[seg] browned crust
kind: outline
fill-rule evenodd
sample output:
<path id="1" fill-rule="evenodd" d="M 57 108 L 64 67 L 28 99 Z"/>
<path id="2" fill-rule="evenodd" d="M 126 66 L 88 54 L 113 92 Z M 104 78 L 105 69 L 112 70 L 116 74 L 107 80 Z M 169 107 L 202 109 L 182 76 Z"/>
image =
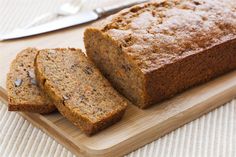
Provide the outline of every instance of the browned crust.
<path id="1" fill-rule="evenodd" d="M 9 103 L 8 106 L 8 111 L 17 111 L 32 112 L 44 114 L 48 114 L 51 113 L 56 110 L 54 105 L 43 106 L 28 104 L 13 104 Z"/>
<path id="2" fill-rule="evenodd" d="M 124 114 L 126 109 L 127 108 L 124 108 L 118 112 L 113 112 L 108 118 L 101 120 L 96 123 L 91 122 L 87 117 L 78 114 L 69 108 L 65 105 L 63 99 L 58 96 L 57 93 L 50 84 L 48 80 L 44 77 L 44 74 L 37 61 L 37 60 L 39 53 L 38 53 L 36 57 L 35 64 L 35 70 L 36 78 L 38 82 L 40 88 L 47 93 L 47 94 L 54 102 L 59 112 L 76 126 L 82 130 L 85 134 L 89 136 L 94 134 L 101 130 L 105 129 L 106 128 L 112 124 L 120 120 Z M 55 49 L 58 50 L 63 50 L 61 49 Z"/>
<path id="3" fill-rule="evenodd" d="M 236 39 L 232 39 L 218 44 L 203 51 L 198 52 L 181 59 L 176 60 L 176 62 L 169 64 L 167 64 L 160 68 L 154 71 L 149 72 L 145 74 L 146 78 L 146 87 L 147 91 L 146 96 L 147 96 L 145 105 L 141 108 L 145 108 L 153 104 L 174 96 L 178 93 L 183 91 L 193 86 L 201 84 L 206 82 L 214 78 L 232 70 L 236 68 Z"/>
<path id="4" fill-rule="evenodd" d="M 169 98 L 192 87 L 206 82 L 210 80 L 228 72 L 236 68 L 236 38 L 231 37 L 220 42 L 211 47 L 206 48 L 202 50 L 177 59 L 174 62 L 168 63 L 157 69 L 152 71 L 144 72 L 143 73 L 145 77 L 144 81 L 142 82 L 144 86 L 143 91 L 144 91 L 142 103 L 133 103 L 143 109 Z M 110 40 L 113 40 L 109 35 L 96 28 L 88 28 L 85 32 L 85 36 L 90 32 L 100 32 L 104 38 L 109 37 Z M 88 39 L 86 39 L 84 44 L 89 46 Z M 117 42 L 113 41 L 113 43 L 119 46 Z M 122 55 L 127 55 L 124 51 Z M 135 64 L 131 60 L 130 63 Z M 88 53 L 88 46 L 86 48 Z M 90 58 L 91 56 L 89 53 L 88 55 Z M 102 72 L 105 69 L 101 69 Z M 92 58 L 93 62 L 95 60 Z M 128 96 L 127 98 L 131 100 Z"/>
<path id="5" fill-rule="evenodd" d="M 234 13 L 234 3 L 230 4 L 219 1 L 219 3 L 197 2 L 192 0 L 188 1 L 174 1 L 152 2 L 135 6 L 124 10 L 100 22 L 92 28 L 88 28 L 85 32 L 85 45 L 89 57 L 93 57 L 97 64 L 101 64 L 100 69 L 110 76 L 106 78 L 114 82 L 116 88 L 125 90 L 118 90 L 139 107 L 144 108 L 173 96 L 195 85 L 201 84 L 236 68 L 236 42 L 236 31 Z M 109 75 L 112 71 L 110 67 L 106 68 L 110 62 L 119 63 L 123 58 L 128 59 L 124 61 L 131 63 L 132 70 L 125 73 L 120 80 L 119 74 Z M 103 60 L 99 60 L 105 52 L 113 54 L 115 51 L 110 51 L 115 47 L 122 49 L 119 55 L 124 57 L 121 59 L 115 55 L 111 55 Z M 127 78 L 134 67 L 140 68 L 142 74 L 132 75 L 131 79 L 122 79 Z M 105 38 L 115 45 L 107 45 L 103 50 L 99 49 L 104 42 Z M 102 38 L 98 38 L 96 33 L 92 34 L 96 30 Z M 144 75 L 141 81 L 137 79 L 140 75 Z M 228 13 L 224 12 L 225 8 L 228 8 Z M 187 11 L 192 18 L 186 16 Z M 137 88 L 130 88 L 137 85 Z M 136 94 L 135 91 L 142 91 Z M 90 33 L 90 38 L 86 36 Z"/>

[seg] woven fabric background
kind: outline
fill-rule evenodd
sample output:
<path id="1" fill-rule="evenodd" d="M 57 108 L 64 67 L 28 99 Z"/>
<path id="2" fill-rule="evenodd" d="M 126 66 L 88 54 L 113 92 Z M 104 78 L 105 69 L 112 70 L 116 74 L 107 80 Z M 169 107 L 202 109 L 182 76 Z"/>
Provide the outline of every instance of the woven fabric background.
<path id="1" fill-rule="evenodd" d="M 127 155 L 127 157 L 236 157 L 236 116 L 236 100 L 233 100 L 223 106 L 180 128 L 157 140 Z M 46 134 L 31 124 L 18 114 L 14 112 L 8 112 L 6 105 L 0 102 L 0 156 L 3 157 L 46 157 L 44 156 L 53 157 L 70 157 L 74 156 L 72 153 L 59 144 Z M 54 11 L 66 0 L 0 0 L 0 34 L 6 33 L 18 27 L 22 27 L 28 23 L 33 19 L 43 13 Z M 115 0 L 87 0 L 82 9 L 85 10 L 100 6 L 104 1 L 108 4 L 112 4 L 115 1 L 120 3 L 125 1 Z"/>

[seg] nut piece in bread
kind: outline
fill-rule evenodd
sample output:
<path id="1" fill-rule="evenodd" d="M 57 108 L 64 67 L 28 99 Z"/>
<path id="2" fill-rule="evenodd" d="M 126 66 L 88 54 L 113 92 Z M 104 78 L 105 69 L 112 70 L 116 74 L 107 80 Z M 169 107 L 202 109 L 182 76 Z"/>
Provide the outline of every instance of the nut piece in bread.
<path id="1" fill-rule="evenodd" d="M 34 66 L 34 61 L 37 53 L 37 49 L 33 48 L 27 48 L 19 53 L 13 61 L 10 68 L 10 71 L 7 76 L 7 82 L 8 104 L 8 110 L 11 111 L 24 111 L 42 113 L 49 113 L 57 109 L 55 107 L 53 104 L 49 99 L 39 88 L 35 77 Z"/>

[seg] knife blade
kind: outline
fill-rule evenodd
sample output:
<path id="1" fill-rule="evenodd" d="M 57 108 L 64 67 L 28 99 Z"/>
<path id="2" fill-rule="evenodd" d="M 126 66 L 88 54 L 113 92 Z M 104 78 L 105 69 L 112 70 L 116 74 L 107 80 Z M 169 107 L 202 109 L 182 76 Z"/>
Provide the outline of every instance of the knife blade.
<path id="1" fill-rule="evenodd" d="M 41 34 L 58 30 L 86 23 L 97 20 L 98 19 L 105 16 L 110 15 L 125 8 L 138 4 L 143 3 L 149 1 L 147 0 L 141 0 L 135 2 L 129 3 L 122 5 L 116 5 L 108 7 L 101 8 L 97 8 L 91 11 L 83 12 L 81 12 L 75 15 L 61 18 L 41 25 L 25 29 L 16 29 L 11 32 L 0 37 L 0 41 L 15 39 Z"/>
<path id="2" fill-rule="evenodd" d="M 1 38 L 0 36 L 0 40 L 7 40 L 14 39 L 31 36 L 44 33 L 53 31 L 69 27 L 84 23 L 98 19 L 98 15 L 96 13 L 92 12 L 88 12 L 84 13 L 80 13 L 76 15 L 59 19 L 48 23 L 33 27 L 26 29 L 17 29 L 8 34 L 4 35 Z"/>

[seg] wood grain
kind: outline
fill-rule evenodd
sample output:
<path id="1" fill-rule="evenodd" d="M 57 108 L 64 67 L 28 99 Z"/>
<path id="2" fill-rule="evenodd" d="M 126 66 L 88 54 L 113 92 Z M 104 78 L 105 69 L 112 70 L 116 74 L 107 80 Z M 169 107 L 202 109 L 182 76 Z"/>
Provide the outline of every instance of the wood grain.
<path id="1" fill-rule="evenodd" d="M 35 125 L 54 138 L 60 143 L 76 154 L 86 156 L 100 156 L 106 157 L 115 155 L 117 156 L 121 156 L 130 152 L 162 136 L 167 133 L 196 118 L 223 104 L 229 100 L 234 98 L 236 94 L 236 71 L 235 71 L 216 79 L 206 84 L 196 87 L 181 94 L 169 100 L 154 106 L 146 110 L 141 110 L 134 106 L 130 105 L 122 121 L 99 133 L 92 137 L 88 137 L 80 132 L 80 130 L 74 126 L 57 112 L 48 115 L 44 115 L 29 113 L 19 113 L 24 117 Z M 0 98 L 7 104 L 7 97 L 5 89 L 1 88 L 0 91 Z"/>
<path id="2" fill-rule="evenodd" d="M 64 118 L 58 112 L 48 115 L 44 115 L 28 113 L 19 113 L 30 121 L 36 126 L 40 128 L 77 155 L 90 156 L 99 156 L 103 157 L 110 156 L 121 156 L 130 152 L 160 137 L 169 132 L 223 104 L 229 100 L 234 98 L 236 94 L 236 70 L 228 74 L 203 85 L 193 88 L 169 100 L 154 106 L 146 110 L 141 110 L 134 106 L 130 105 L 123 119 L 118 123 L 99 133 L 92 137 L 88 137 L 81 133 L 79 129 L 74 126 Z M 3 42 L 0 43 L 1 52 L 0 53 L 0 84 L 1 88 L 0 93 L 1 100 L 7 103 L 7 96 L 5 90 L 6 75 L 9 69 L 10 62 L 14 59 L 17 53 L 21 50 L 27 47 L 47 48 L 60 47 L 75 47 L 84 49 L 83 44 L 83 31 L 87 25 L 84 25 L 60 31 L 18 40 Z"/>

